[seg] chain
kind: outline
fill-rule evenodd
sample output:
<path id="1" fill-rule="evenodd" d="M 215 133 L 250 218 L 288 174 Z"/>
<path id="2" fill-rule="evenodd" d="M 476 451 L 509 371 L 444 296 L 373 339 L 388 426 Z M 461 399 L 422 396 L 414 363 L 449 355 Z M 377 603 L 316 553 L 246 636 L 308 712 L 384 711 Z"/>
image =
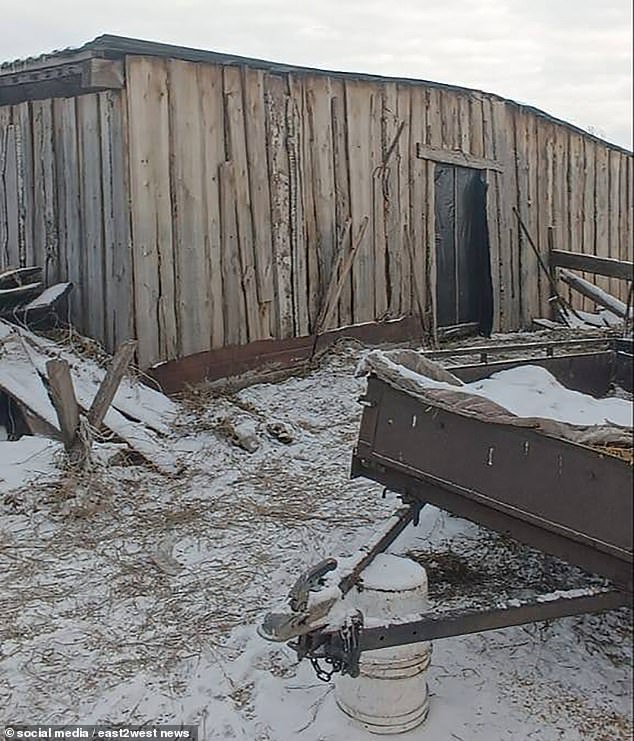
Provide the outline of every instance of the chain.
<path id="1" fill-rule="evenodd" d="M 341 657 L 323 656 L 324 663 L 330 666 L 330 670 L 321 665 L 318 658 L 309 656 L 310 661 L 317 678 L 328 683 L 334 674 L 339 672 L 343 675 L 354 677 L 359 676 L 359 660 L 360 656 L 359 643 L 359 632 L 363 624 L 363 618 L 360 612 L 350 618 L 350 622 L 344 625 L 338 633 L 341 643 Z"/>
<path id="2" fill-rule="evenodd" d="M 343 662 L 338 659 L 334 659 L 328 657 L 324 659 L 325 663 L 330 664 L 333 668 L 329 671 L 321 666 L 318 659 L 313 657 L 309 657 L 312 666 L 318 679 L 325 682 L 329 682 L 335 673 L 342 671 Z"/>

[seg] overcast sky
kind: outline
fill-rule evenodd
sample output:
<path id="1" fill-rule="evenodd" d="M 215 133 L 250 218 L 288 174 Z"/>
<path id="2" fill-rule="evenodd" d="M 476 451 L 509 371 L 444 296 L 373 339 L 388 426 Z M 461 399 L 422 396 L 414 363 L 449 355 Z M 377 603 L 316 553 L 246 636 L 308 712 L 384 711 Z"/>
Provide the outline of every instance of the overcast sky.
<path id="1" fill-rule="evenodd" d="M 59 0 L 1 0 L 0 59 L 5 60 L 78 45 L 106 32 L 307 66 L 426 79 L 481 89 L 535 106 L 631 150 L 632 144 L 632 0 L 381 0 L 111 0 L 107 2 Z"/>

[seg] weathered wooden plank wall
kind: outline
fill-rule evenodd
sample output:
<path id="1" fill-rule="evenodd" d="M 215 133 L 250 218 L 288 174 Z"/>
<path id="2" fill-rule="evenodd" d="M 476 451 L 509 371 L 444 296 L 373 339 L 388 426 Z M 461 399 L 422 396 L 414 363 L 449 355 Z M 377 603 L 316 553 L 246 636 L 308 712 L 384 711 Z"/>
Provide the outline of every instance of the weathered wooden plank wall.
<path id="1" fill-rule="evenodd" d="M 458 152 L 493 164 L 485 171 L 495 330 L 514 330 L 549 312 L 550 288 L 515 214 L 516 208 L 546 262 L 549 230 L 556 248 L 632 260 L 632 156 L 517 104 L 487 94 L 423 84 L 296 71 L 285 73 L 246 67 L 133 56 L 126 60 L 126 90 L 72 98 L 28 102 L 0 108 L 0 267 L 38 262 L 46 268 L 48 280 L 73 279 L 72 317 L 76 325 L 110 348 L 132 334 L 138 335 L 141 366 L 200 351 L 269 338 L 284 338 L 312 333 L 345 234 L 353 242 L 366 216 L 370 220 L 354 265 L 344 285 L 331 325 L 340 326 L 424 311 L 429 330 L 435 326 L 435 161 L 417 157 L 417 144 L 427 153 Z M 625 300 L 624 282 L 586 276 Z M 576 307 L 591 308 L 588 302 L 575 296 Z"/>
<path id="2" fill-rule="evenodd" d="M 134 334 L 134 321 L 127 178 L 127 127 L 121 95 L 117 92 L 105 92 L 72 98 L 30 101 L 0 108 L 0 269 L 28 265 L 41 265 L 48 283 L 70 279 L 75 286 L 71 296 L 71 316 L 76 328 L 111 349 Z"/>

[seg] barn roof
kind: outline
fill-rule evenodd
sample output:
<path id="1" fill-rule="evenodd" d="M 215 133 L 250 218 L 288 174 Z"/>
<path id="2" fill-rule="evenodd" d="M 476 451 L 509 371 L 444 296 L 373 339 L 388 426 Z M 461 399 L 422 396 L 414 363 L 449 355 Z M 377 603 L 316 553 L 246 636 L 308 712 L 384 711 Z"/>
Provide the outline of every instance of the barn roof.
<path id="1" fill-rule="evenodd" d="M 99 60 L 112 60 L 121 61 L 127 56 L 145 56 L 171 58 L 187 61 L 246 66 L 281 74 L 309 74 L 356 80 L 421 85 L 470 94 L 481 95 L 509 103 L 624 153 L 631 154 L 629 150 L 600 138 L 570 123 L 555 117 L 535 107 L 480 90 L 421 79 L 392 77 L 373 74 L 327 70 L 286 64 L 254 58 L 114 35 L 104 34 L 78 47 L 59 50 L 37 56 L 0 63 L 0 105 L 28 100 L 70 95 L 123 86 L 123 71 L 118 75 L 110 69 L 104 74 L 104 67 L 98 67 Z"/>

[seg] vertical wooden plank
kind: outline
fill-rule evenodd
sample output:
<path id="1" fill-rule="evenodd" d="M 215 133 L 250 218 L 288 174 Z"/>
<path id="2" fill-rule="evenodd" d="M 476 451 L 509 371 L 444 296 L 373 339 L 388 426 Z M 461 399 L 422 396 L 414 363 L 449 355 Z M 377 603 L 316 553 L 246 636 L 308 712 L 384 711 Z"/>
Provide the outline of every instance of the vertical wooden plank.
<path id="1" fill-rule="evenodd" d="M 9 147 L 9 137 L 13 143 L 14 136 L 11 124 L 11 108 L 8 106 L 0 106 L 0 270 L 6 269 L 10 264 L 10 260 L 8 242 L 9 221 L 7 184 L 8 180 L 8 166 L 7 166 Z"/>
<path id="2" fill-rule="evenodd" d="M 569 136 L 568 188 L 570 208 L 569 213 L 569 243 L 566 248 L 578 252 L 582 251 L 583 243 L 582 197 L 583 193 L 583 141 L 582 137 L 570 131 Z"/>
<path id="3" fill-rule="evenodd" d="M 529 228 L 529 212 L 530 204 L 529 181 L 529 164 L 528 135 L 527 131 L 528 117 L 521 111 L 517 111 L 515 115 L 515 148 L 517 187 L 516 196 L 517 207 L 523 223 Z M 530 326 L 531 316 L 532 291 L 536 277 L 534 273 L 534 258 L 527 237 L 521 229 L 519 236 L 520 267 L 519 278 L 520 310 L 521 324 L 524 328 Z"/>
<path id="4" fill-rule="evenodd" d="M 210 277 L 208 273 L 209 260 L 206 249 L 203 197 L 203 159 L 201 114 L 195 64 L 178 60 L 167 60 L 169 99 L 170 167 L 172 203 L 173 246 L 175 261 L 175 276 L 177 322 L 179 329 L 178 355 L 185 356 L 208 349 L 211 335 L 211 309 L 209 295 Z"/>
<path id="5" fill-rule="evenodd" d="M 562 248 L 573 251 L 581 252 L 583 245 L 583 221 L 582 217 L 583 175 L 583 141 L 581 136 L 569 131 L 568 136 L 568 200 L 569 204 L 568 213 L 569 230 L 568 244 Z M 576 308 L 582 309 L 591 308 L 589 304 L 573 293 L 573 302 Z"/>
<path id="6" fill-rule="evenodd" d="M 58 235 L 55 221 L 56 205 L 56 195 L 54 185 L 54 159 L 52 133 L 53 128 L 52 113 L 52 105 L 50 100 L 34 100 L 31 105 L 33 134 L 34 193 L 33 234 L 34 262 L 42 266 L 45 284 L 49 284 L 59 279 Z"/>
<path id="7" fill-rule="evenodd" d="M 273 299 L 273 282 L 272 245 L 270 218 L 270 197 L 266 150 L 263 71 L 245 68 L 243 80 L 245 115 L 245 126 L 249 173 L 250 201 L 251 205 L 257 292 L 261 326 L 261 338 L 271 337 L 272 329 L 275 323 Z"/>
<path id="8" fill-rule="evenodd" d="M 494 145 L 496 156 L 503 164 L 504 169 L 499 181 L 498 201 L 500 232 L 500 261 L 502 268 L 501 280 L 502 304 L 507 310 L 503 318 L 502 329 L 513 330 L 520 328 L 520 263 L 519 232 L 516 218 L 512 209 L 517 203 L 517 167 L 515 153 L 515 110 L 501 100 L 495 99 L 492 104 L 492 111 L 494 135 Z"/>
<path id="9" fill-rule="evenodd" d="M 315 214 L 317 268 L 319 277 L 318 293 L 320 307 L 325 295 L 334 263 L 336 251 L 336 221 L 333 138 L 331 113 L 332 91 L 330 78 L 315 75 L 307 80 L 305 93 L 310 130 L 309 140 L 312 165 L 313 189 L 313 199 Z"/>
<path id="10" fill-rule="evenodd" d="M 589 138 L 584 138 L 584 166 L 582 195 L 583 199 L 582 212 L 582 244 L 581 251 L 587 254 L 596 254 L 595 223 L 595 152 L 596 146 L 593 140 Z M 594 282 L 596 281 L 594 276 L 585 276 Z M 590 304 L 587 308 L 594 310 Z"/>
<path id="11" fill-rule="evenodd" d="M 121 92 L 109 92 L 99 93 L 103 203 L 105 291 L 105 346 L 111 352 L 133 335 L 133 295 L 129 224 L 129 208 L 127 166 L 127 125 Z"/>
<path id="12" fill-rule="evenodd" d="M 633 242 L 631 215 L 632 205 L 630 202 L 628 210 L 628 166 L 631 165 L 631 157 L 623 153 L 619 153 L 620 166 L 619 193 L 619 260 L 632 260 L 632 240 Z M 621 281 L 618 297 L 623 301 L 627 301 L 627 293 L 628 287 L 626 282 Z M 631 178 L 631 168 L 629 172 Z"/>
<path id="13" fill-rule="evenodd" d="M 0 110 L 0 268 L 4 269 L 13 266 L 19 266 L 18 197 L 17 165 L 16 148 L 16 128 L 12 122 L 12 110 L 10 106 L 2 106 Z"/>
<path id="14" fill-rule="evenodd" d="M 469 100 L 470 110 L 469 115 L 471 135 L 470 142 L 470 151 L 474 156 L 481 157 L 485 157 L 485 144 L 484 140 L 485 134 L 485 129 L 484 110 L 489 104 L 487 99 L 483 99 L 480 95 L 472 94 Z M 486 124 L 490 130 L 490 105 L 489 112 Z M 490 145 L 490 131 L 486 142 Z"/>
<path id="15" fill-rule="evenodd" d="M 70 312 L 75 328 L 83 331 L 85 318 L 81 307 L 83 263 L 84 259 L 81 236 L 79 186 L 79 157 L 77 135 L 77 123 L 75 102 L 74 98 L 61 98 L 54 101 L 54 132 L 55 140 L 57 200 L 57 226 L 60 250 L 61 276 L 73 283 L 74 288 L 70 295 Z"/>
<path id="16" fill-rule="evenodd" d="M 307 89 L 309 82 L 306 77 L 296 78 L 298 95 L 301 95 L 301 123 L 300 178 L 304 211 L 304 228 L 306 256 L 306 287 L 308 318 L 308 332 L 313 333 L 320 308 L 320 285 L 318 255 L 318 238 L 314 198 L 312 136 L 311 119 Z"/>
<path id="17" fill-rule="evenodd" d="M 247 156 L 242 77 L 240 68 L 227 66 L 223 69 L 226 118 L 226 144 L 228 160 L 234 163 L 233 171 L 235 184 L 238 238 L 242 275 L 242 282 L 245 291 L 246 313 L 249 341 L 261 339 L 263 335 L 258 302 L 250 192 Z"/>
<path id="18" fill-rule="evenodd" d="M 458 97 L 455 92 L 448 90 L 440 90 L 441 117 L 442 147 L 449 149 L 460 149 L 460 136 L 459 113 Z"/>
<path id="19" fill-rule="evenodd" d="M 465 153 L 471 153 L 471 140 L 472 136 L 470 110 L 470 101 L 467 93 L 458 95 L 459 139 L 457 143 L 460 150 Z"/>
<path id="20" fill-rule="evenodd" d="M 351 218 L 350 186 L 348 168 L 347 141 L 347 117 L 346 110 L 345 89 L 343 81 L 332 79 L 331 82 L 333 94 L 331 108 L 333 139 L 333 169 L 335 184 L 335 208 L 337 232 L 337 245 L 341 242 L 347 220 Z M 351 275 L 344 284 L 338 304 L 338 316 L 339 326 L 346 326 L 352 324 L 352 291 Z"/>
<path id="21" fill-rule="evenodd" d="M 372 218 L 372 174 L 370 144 L 370 123 L 372 100 L 372 89 L 368 84 L 347 79 L 345 83 L 347 114 L 348 156 L 352 225 L 353 239 L 356 235 L 365 216 Z M 368 229 L 352 266 L 353 288 L 353 323 L 369 322 L 374 317 L 374 258 L 372 240 L 372 231 Z"/>
<path id="22" fill-rule="evenodd" d="M 609 192 L 608 215 L 608 239 L 609 245 L 608 249 L 609 257 L 619 259 L 620 251 L 619 216 L 620 170 L 620 153 L 615 150 L 609 150 Z M 613 295 L 619 295 L 621 281 L 614 279 L 608 279 L 608 290 Z"/>
<path id="23" fill-rule="evenodd" d="M 549 263 L 548 247 L 549 241 L 549 230 L 553 225 L 553 187 L 554 165 L 554 134 L 553 125 L 542 119 L 537 119 L 538 149 L 537 205 L 538 213 L 538 235 L 542 261 L 547 267 Z M 540 270 L 540 295 L 539 316 L 549 318 L 551 315 L 551 304 L 549 300 L 552 293 L 548 277 Z"/>
<path id="24" fill-rule="evenodd" d="M 634 261 L 634 241 L 633 237 L 634 227 L 634 157 L 631 155 L 626 155 L 626 205 L 624 211 L 627 220 L 625 230 L 624 249 L 623 254 L 625 259 L 629 261 Z M 626 289 L 624 287 L 624 294 Z"/>
<path id="25" fill-rule="evenodd" d="M 208 261 L 207 269 L 209 282 L 208 289 L 209 310 L 211 317 L 211 328 L 210 347 L 215 348 L 223 347 L 225 343 L 224 330 L 224 294 L 222 264 L 222 249 L 220 227 L 220 208 L 219 167 L 225 160 L 223 91 L 222 74 L 222 67 L 214 65 L 202 64 L 197 66 L 198 86 L 200 101 L 203 160 L 203 209 L 204 217 L 205 251 Z"/>
<path id="26" fill-rule="evenodd" d="M 266 128 L 271 206 L 271 220 L 274 287 L 275 291 L 276 309 L 273 313 L 276 321 L 274 333 L 277 338 L 286 338 L 294 335 L 290 221 L 289 159 L 287 147 L 287 106 L 288 88 L 286 78 L 274 75 L 265 75 L 266 103 Z"/>
<path id="27" fill-rule="evenodd" d="M 596 255 L 603 257 L 609 257 L 609 158 L 609 149 L 604 145 L 599 143 L 596 147 L 596 170 L 595 174 L 596 190 Z M 609 290 L 609 279 L 602 276 L 596 276 L 596 284 L 604 290 Z M 595 306 L 589 306 L 589 310 L 594 310 Z"/>
<path id="28" fill-rule="evenodd" d="M 133 267 L 134 273 L 135 322 L 138 341 L 137 353 L 140 366 L 145 367 L 159 361 L 176 357 L 178 337 L 175 306 L 174 254 L 172 232 L 172 213 L 169 168 L 169 124 L 167 74 L 165 61 L 140 57 L 127 57 L 126 85 L 129 129 L 129 165 Z"/>
<path id="29" fill-rule="evenodd" d="M 246 292 L 244 288 L 244 272 L 241 265 L 238 242 L 237 199 L 234 177 L 234 162 L 228 161 L 219 165 L 219 181 L 221 222 L 222 272 L 224 295 L 223 313 L 225 322 L 224 333 L 226 346 L 241 345 L 248 342 L 248 330 L 246 316 Z"/>
<path id="30" fill-rule="evenodd" d="M 58 98 L 52 100 L 52 133 L 54 160 L 53 165 L 56 209 L 54 214 L 58 245 L 58 259 L 59 265 L 58 280 L 67 280 L 66 228 L 64 215 L 67 185 L 64 175 L 64 140 L 63 136 L 64 128 L 63 103 L 64 99 Z"/>
<path id="31" fill-rule="evenodd" d="M 371 106 L 370 120 L 372 183 L 372 212 L 370 216 L 373 240 L 374 286 L 374 299 L 373 318 L 380 319 L 386 316 L 388 308 L 387 285 L 387 276 L 385 218 L 384 186 L 386 171 L 383 165 L 387 152 L 383 138 L 383 115 L 384 103 L 382 86 L 375 85 Z"/>
<path id="32" fill-rule="evenodd" d="M 437 310 L 436 306 L 437 296 L 437 272 L 436 235 L 435 202 L 435 164 L 429 160 L 426 165 L 427 219 L 427 230 L 426 237 L 427 241 L 426 260 L 426 290 L 427 296 L 426 309 L 431 318 L 432 328 L 432 336 L 435 342 L 437 326 Z M 435 147 L 440 147 L 442 143 L 442 130 L 440 96 L 438 89 L 432 87 L 427 89 L 426 132 L 426 144 Z"/>
<path id="33" fill-rule="evenodd" d="M 561 125 L 555 124 L 553 128 L 553 150 L 552 219 L 554 248 L 559 249 L 564 249 L 563 245 L 567 242 L 568 219 L 567 210 L 567 173 L 568 169 L 567 158 L 567 136 Z M 563 286 L 558 286 L 559 290 L 563 292 Z"/>
<path id="34" fill-rule="evenodd" d="M 398 144 L 388 163 L 383 179 L 384 209 L 384 224 L 387 266 L 387 291 L 388 315 L 392 318 L 400 317 L 401 311 L 402 259 L 409 259 L 403 255 L 401 247 L 399 191 L 398 181 L 400 150 Z M 382 118 L 382 133 L 383 147 L 386 152 L 395 137 L 399 127 L 397 89 L 395 83 L 386 83 L 384 90 Z"/>
<path id="35" fill-rule="evenodd" d="M 426 135 L 426 100 L 425 89 L 420 86 L 411 86 L 410 130 L 411 148 L 412 153 L 410 171 L 410 220 L 409 237 L 414 257 L 414 264 L 409 264 L 413 275 L 412 280 L 412 290 L 411 305 L 413 312 L 418 310 L 416 291 L 416 286 L 422 294 L 420 298 L 424 308 L 427 303 L 426 256 L 427 232 L 427 210 L 426 206 L 427 192 L 427 163 L 415 156 L 417 142 L 425 143 Z"/>
<path id="36" fill-rule="evenodd" d="M 36 255 L 34 247 L 34 233 L 33 220 L 34 210 L 33 147 L 30 102 L 26 101 L 15 105 L 13 116 L 16 144 L 18 208 L 18 252 L 20 267 L 36 265 Z"/>
<path id="37" fill-rule="evenodd" d="M 538 179 L 541 173 L 537 129 L 537 118 L 529 112 L 526 117 L 527 133 L 527 164 L 528 190 L 525 197 L 527 201 L 527 226 L 534 242 L 542 257 L 546 255 L 546 243 L 542 243 L 540 239 L 539 224 Z M 540 315 L 540 294 L 541 272 L 538 261 L 532 248 L 527 244 L 526 256 L 529 264 L 529 275 L 527 311 L 529 326 L 531 319 Z"/>
<path id="38" fill-rule="evenodd" d="M 103 258 L 103 211 L 99 107 L 97 94 L 89 94 L 77 97 L 78 146 L 80 163 L 80 214 L 82 249 L 84 255 L 82 279 L 80 287 L 82 295 L 82 309 L 86 317 L 86 325 L 89 336 L 101 343 L 105 343 L 105 319 L 104 315 L 105 295 L 105 282 Z"/>
<path id="39" fill-rule="evenodd" d="M 398 179 L 400 222 L 397 243 L 400 247 L 401 257 L 401 297 L 400 312 L 402 316 L 412 313 L 412 288 L 410 259 L 404 236 L 410 234 L 410 166 L 414 156 L 413 148 L 410 142 L 410 95 L 411 85 L 397 85 L 397 111 L 398 121 L 404 123 L 404 127 L 398 142 Z"/>
<path id="40" fill-rule="evenodd" d="M 503 175 L 497 172 L 490 170 L 484 174 L 487 180 L 486 201 L 487 231 L 488 229 L 493 308 L 492 331 L 497 332 L 506 326 L 508 308 L 504 301 L 500 247 L 500 191 Z M 487 158 L 498 159 L 495 147 L 496 140 L 494 128 L 492 101 L 488 98 L 482 98 L 480 104 L 481 136 L 473 138 L 481 141 L 479 155 Z M 477 109 L 474 109 L 472 118 L 477 118 Z M 500 161 L 503 156 L 500 151 Z"/>
<path id="41" fill-rule="evenodd" d="M 306 336 L 309 332 L 308 293 L 306 238 L 303 169 L 303 93 L 300 80 L 289 74 L 288 78 L 289 94 L 287 101 L 287 135 L 289 162 L 289 190 L 293 300 L 294 331 L 296 336 Z"/>

